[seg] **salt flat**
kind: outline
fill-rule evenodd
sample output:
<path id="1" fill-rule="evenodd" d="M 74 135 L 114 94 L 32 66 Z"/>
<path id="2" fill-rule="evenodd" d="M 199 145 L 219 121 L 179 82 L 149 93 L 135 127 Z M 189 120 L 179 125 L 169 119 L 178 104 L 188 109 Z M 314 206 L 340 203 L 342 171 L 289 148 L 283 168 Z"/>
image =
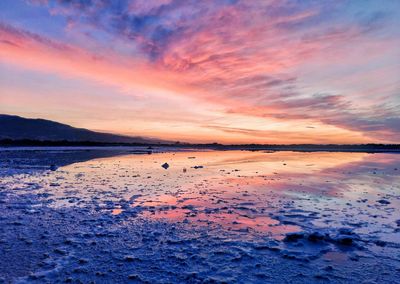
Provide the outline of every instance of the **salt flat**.
<path id="1" fill-rule="evenodd" d="M 395 283 L 400 275 L 400 154 L 384 154 L 319 152 L 311 153 L 291 152 L 207 151 L 164 152 L 142 155 L 119 148 L 110 150 L 92 149 L 28 151 L 0 151 L 1 164 L 0 171 L 0 282 L 15 282 L 126 283 L 335 283 Z"/>

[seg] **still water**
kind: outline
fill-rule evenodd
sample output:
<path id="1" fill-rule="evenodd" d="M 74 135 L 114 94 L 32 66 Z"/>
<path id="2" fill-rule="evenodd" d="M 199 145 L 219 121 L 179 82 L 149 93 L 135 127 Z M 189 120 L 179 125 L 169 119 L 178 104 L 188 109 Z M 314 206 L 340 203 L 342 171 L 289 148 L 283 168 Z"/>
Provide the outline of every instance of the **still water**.
<path id="1" fill-rule="evenodd" d="M 86 224 L 89 214 L 107 222 L 101 225 L 102 230 L 122 230 L 132 228 L 149 229 L 154 238 L 166 234 L 164 228 L 169 228 L 178 232 L 173 234 L 182 248 L 181 255 L 184 263 L 190 255 L 202 255 L 206 264 L 193 267 L 187 264 L 168 262 L 173 267 L 169 281 L 180 282 L 175 274 L 193 272 L 203 280 L 216 278 L 228 282 L 288 281 L 294 279 L 300 283 L 307 283 L 311 279 L 321 281 L 357 280 L 370 277 L 365 273 L 361 276 L 363 269 L 387 271 L 378 281 L 389 283 L 399 273 L 400 231 L 400 154 L 386 154 L 316 152 L 312 153 L 290 152 L 206 151 L 183 152 L 171 152 L 148 155 L 125 154 L 64 164 L 55 171 L 41 170 L 4 175 L 0 183 L 4 199 L 17 200 L 29 197 L 38 202 L 30 202 L 29 209 L 41 216 L 46 212 L 64 212 L 73 219 L 81 219 L 82 225 L 72 230 L 90 231 L 90 226 L 101 226 L 95 222 L 91 225 Z M 239 254 L 241 260 L 234 264 L 228 256 L 215 261 L 212 248 L 202 250 L 201 246 L 207 243 L 219 247 L 231 242 L 220 254 Z M 253 265 L 264 265 L 271 260 L 280 264 L 281 269 L 289 264 L 291 272 L 284 276 L 260 267 L 254 270 L 245 267 Z M 158 281 L 147 267 L 135 272 L 141 280 Z M 172 243 L 157 243 L 160 250 L 171 249 Z M 236 275 L 227 277 L 221 267 L 229 268 Z M 192 234 L 196 235 L 190 243 L 180 242 Z M 326 266 L 334 268 L 321 274 L 316 272 Z M 57 218 L 52 215 L 46 222 L 56 222 Z M 258 257 L 268 257 L 263 261 L 254 261 Z M 379 260 L 381 267 L 374 267 L 374 262 Z M 269 251 L 267 255 L 259 255 L 264 249 Z M 162 259 L 161 263 L 169 257 L 157 255 Z M 248 277 L 238 274 L 248 271 Z M 110 245 L 110 253 L 117 249 Z M 121 234 L 119 238 L 130 238 Z M 118 277 L 125 273 L 123 268 Z M 169 167 L 162 167 L 166 162 Z M 335 264 L 340 272 L 335 270 Z"/>

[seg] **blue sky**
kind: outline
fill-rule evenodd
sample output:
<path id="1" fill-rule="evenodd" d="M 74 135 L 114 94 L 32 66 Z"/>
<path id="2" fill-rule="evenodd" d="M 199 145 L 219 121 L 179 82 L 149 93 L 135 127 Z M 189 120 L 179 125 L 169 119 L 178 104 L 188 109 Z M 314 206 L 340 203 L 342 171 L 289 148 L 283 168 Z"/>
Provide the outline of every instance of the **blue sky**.
<path id="1" fill-rule="evenodd" d="M 400 30 L 400 1 L 382 1 L 187 1 L 177 0 L 87 1 L 5 0 L 0 2 L 0 111 L 31 117 L 42 117 L 93 129 L 135 135 L 141 135 L 196 142 L 263 143 L 336 143 L 397 142 L 400 137 Z"/>

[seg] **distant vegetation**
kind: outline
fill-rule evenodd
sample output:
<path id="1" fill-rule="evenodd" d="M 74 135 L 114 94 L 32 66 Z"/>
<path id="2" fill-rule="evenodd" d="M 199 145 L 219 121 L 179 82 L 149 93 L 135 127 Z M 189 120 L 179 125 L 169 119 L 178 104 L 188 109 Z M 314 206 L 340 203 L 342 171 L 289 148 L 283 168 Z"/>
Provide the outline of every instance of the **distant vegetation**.
<path id="1" fill-rule="evenodd" d="M 400 144 L 357 144 L 349 145 L 327 144 L 294 144 L 288 145 L 266 144 L 263 145 L 259 144 L 225 145 L 216 143 L 206 144 L 173 143 L 112 143 L 88 141 L 72 141 L 62 140 L 58 141 L 38 140 L 21 139 L 23 140 L 2 139 L 0 142 L 0 146 L 5 147 L 27 147 L 31 146 L 36 147 L 42 147 L 47 146 L 51 147 L 64 146 L 70 146 L 74 147 L 79 146 L 139 146 L 152 148 L 153 147 L 185 148 L 198 149 L 231 150 L 242 150 L 259 151 L 263 150 L 276 151 L 302 151 L 306 152 L 325 151 L 361 152 L 400 152 Z"/>

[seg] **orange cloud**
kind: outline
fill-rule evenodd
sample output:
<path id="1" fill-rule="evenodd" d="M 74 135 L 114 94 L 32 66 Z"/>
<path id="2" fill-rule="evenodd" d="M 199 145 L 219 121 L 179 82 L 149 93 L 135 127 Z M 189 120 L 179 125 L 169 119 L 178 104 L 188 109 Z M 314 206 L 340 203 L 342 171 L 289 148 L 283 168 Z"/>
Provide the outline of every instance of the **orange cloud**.
<path id="1" fill-rule="evenodd" d="M 247 141 L 286 143 L 333 142 L 337 143 L 395 141 L 399 138 L 398 112 L 390 94 L 395 88 L 392 77 L 367 89 L 361 87 L 366 79 L 373 80 L 365 71 L 369 68 L 376 70 L 376 64 L 387 58 L 380 53 L 377 42 L 384 43 L 385 50 L 392 54 L 398 40 L 373 38 L 380 27 L 372 19 L 349 22 L 334 21 L 327 12 L 341 8 L 340 4 L 306 6 L 277 1 L 253 2 L 244 1 L 220 3 L 206 10 L 203 1 L 190 6 L 164 0 L 150 4 L 129 5 L 121 10 L 107 9 L 110 4 L 95 5 L 90 3 L 64 4 L 51 9 L 52 15 L 68 16 L 67 33 L 78 33 L 82 23 L 118 39 L 117 45 L 123 43 L 134 47 L 130 53 L 121 53 L 109 43 L 89 42 L 89 37 L 74 44 L 68 44 L 4 24 L 0 24 L 0 61 L 45 73 L 54 73 L 71 78 L 81 78 L 111 86 L 130 94 L 152 96 L 148 101 L 148 114 L 137 114 L 149 126 L 140 130 L 146 134 L 181 137 L 188 140 L 207 141 L 217 136 L 218 141 L 249 142 Z M 387 98 L 372 111 L 368 110 L 374 102 L 364 94 L 362 103 L 357 102 L 361 94 L 381 92 L 380 98 Z M 161 110 L 159 106 L 168 100 L 173 101 L 187 122 L 179 121 L 179 114 Z M 368 63 L 363 62 L 366 53 L 372 54 Z M 348 51 L 358 44 L 357 55 Z M 382 77 L 397 67 L 378 73 Z M 345 62 L 347 68 L 341 69 L 339 61 Z M 320 126 L 316 129 L 306 128 L 310 124 Z M 357 69 L 359 74 L 350 73 L 351 69 Z"/>

